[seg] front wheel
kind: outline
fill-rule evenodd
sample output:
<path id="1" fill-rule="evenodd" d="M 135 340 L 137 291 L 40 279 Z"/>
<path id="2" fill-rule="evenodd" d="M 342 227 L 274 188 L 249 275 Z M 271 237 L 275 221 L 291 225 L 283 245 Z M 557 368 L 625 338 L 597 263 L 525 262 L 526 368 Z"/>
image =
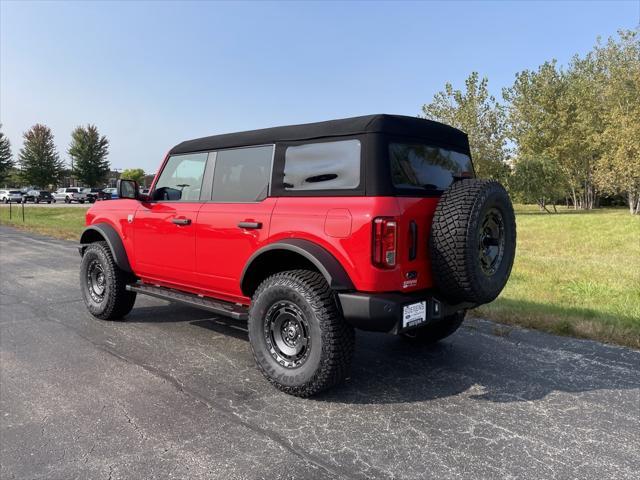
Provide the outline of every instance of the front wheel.
<path id="1" fill-rule="evenodd" d="M 462 311 L 446 317 L 439 321 L 401 334 L 403 338 L 414 343 L 427 344 L 433 344 L 451 335 L 457 331 L 464 321 L 466 311 Z"/>
<path id="2" fill-rule="evenodd" d="M 135 302 L 136 292 L 126 291 L 126 285 L 133 280 L 129 274 L 121 270 L 116 264 L 107 242 L 95 242 L 86 247 L 81 263 L 80 274 L 80 285 L 85 304 L 90 313 L 97 318 L 105 320 L 113 320 L 120 319 L 130 312 Z"/>
<path id="3" fill-rule="evenodd" d="M 68 204 L 72 201 L 68 198 L 70 197 L 66 197 L 64 201 L 66 201 L 64 202 Z"/>
<path id="4" fill-rule="evenodd" d="M 355 340 L 354 329 L 346 323 L 338 308 L 335 296 L 323 276 L 317 272 L 305 270 L 294 270 L 278 273 L 264 280 L 254 294 L 249 314 L 248 328 L 251 347 L 256 363 L 269 382 L 283 392 L 300 397 L 309 397 L 338 384 L 346 377 L 350 369 Z"/>

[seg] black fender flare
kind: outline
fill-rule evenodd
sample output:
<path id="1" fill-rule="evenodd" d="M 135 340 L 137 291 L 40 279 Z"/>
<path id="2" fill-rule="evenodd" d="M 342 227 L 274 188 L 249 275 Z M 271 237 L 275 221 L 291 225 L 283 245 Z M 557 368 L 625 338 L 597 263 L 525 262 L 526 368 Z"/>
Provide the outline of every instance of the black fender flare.
<path id="1" fill-rule="evenodd" d="M 133 273 L 128 260 L 127 254 L 120 236 L 114 227 L 106 223 L 99 223 L 86 227 L 81 234 L 79 250 L 82 256 L 87 245 L 94 242 L 97 234 L 103 238 L 107 243 L 112 253 L 117 266 L 122 270 L 131 273 Z"/>
<path id="2" fill-rule="evenodd" d="M 265 246 L 253 253 L 244 266 L 241 276 L 240 283 L 243 294 L 246 290 L 247 284 L 247 275 L 255 261 L 266 253 L 281 250 L 293 252 L 300 255 L 313 264 L 324 277 L 331 288 L 337 291 L 345 291 L 354 290 L 355 288 L 349 276 L 341 264 L 331 253 L 321 246 L 307 240 L 301 239 L 285 239 Z"/>

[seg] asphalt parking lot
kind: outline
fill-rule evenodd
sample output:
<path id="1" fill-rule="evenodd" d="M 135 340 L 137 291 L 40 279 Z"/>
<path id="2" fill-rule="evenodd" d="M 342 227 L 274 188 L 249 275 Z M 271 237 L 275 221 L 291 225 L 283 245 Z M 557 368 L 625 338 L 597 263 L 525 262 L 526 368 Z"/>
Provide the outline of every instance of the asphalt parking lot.
<path id="1" fill-rule="evenodd" d="M 640 470 L 640 351 L 498 326 L 484 320 L 471 320 L 451 338 L 432 348 L 411 347 L 395 337 L 359 332 L 352 376 L 344 385 L 320 397 L 305 400 L 286 396 L 270 387 L 253 365 L 243 324 L 213 316 L 209 313 L 141 296 L 126 322 L 99 322 L 86 313 L 77 287 L 79 258 L 73 243 L 48 239 L 0 226 L 0 388 L 1 426 L 0 475 L 1 479 L 138 478 L 259 478 L 280 479 L 353 478 L 357 479 L 550 478 L 610 479 L 635 478 Z"/>

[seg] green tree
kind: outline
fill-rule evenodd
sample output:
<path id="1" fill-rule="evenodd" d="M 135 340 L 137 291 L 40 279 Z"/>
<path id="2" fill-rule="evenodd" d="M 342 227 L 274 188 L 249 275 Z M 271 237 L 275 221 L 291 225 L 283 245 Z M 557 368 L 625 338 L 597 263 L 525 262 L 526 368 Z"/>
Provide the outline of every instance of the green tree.
<path id="1" fill-rule="evenodd" d="M 3 182 L 9 175 L 14 164 L 12 157 L 11 149 L 9 140 L 1 130 L 0 133 L 0 182 Z M 1 123 L 0 126 L 1 129 Z"/>
<path id="2" fill-rule="evenodd" d="M 471 151 L 477 173 L 479 177 L 500 179 L 504 180 L 508 174 L 508 168 L 505 162 L 508 152 L 506 146 L 506 118 L 504 109 L 488 91 L 488 80 L 485 76 L 480 80 L 478 72 L 474 72 L 465 80 L 465 91 L 454 89 L 451 83 L 446 83 L 444 90 L 435 94 L 431 103 L 423 105 L 422 111 L 425 118 L 442 122 L 460 129 L 468 134 Z"/>
<path id="3" fill-rule="evenodd" d="M 609 194 L 625 194 L 631 214 L 640 214 L 640 48 L 639 31 L 619 31 L 619 40 L 610 37 L 604 46 L 599 41 L 590 56 L 597 69 L 596 89 L 602 108 L 603 127 L 600 136 L 601 154 L 596 164 L 595 179 L 601 190 Z"/>
<path id="4" fill-rule="evenodd" d="M 144 179 L 145 173 L 143 169 L 137 168 L 127 169 L 123 170 L 120 176 L 121 179 L 134 180 L 140 185 Z"/>
<path id="5" fill-rule="evenodd" d="M 105 136 L 100 136 L 97 127 L 89 124 L 85 127 L 78 127 L 73 130 L 71 143 L 67 151 L 73 162 L 73 174 L 79 181 L 88 186 L 94 187 L 102 183 L 110 170 L 110 165 L 107 159 L 109 142 Z"/>
<path id="6" fill-rule="evenodd" d="M 546 170 L 553 169 L 559 176 L 559 182 L 568 186 L 574 193 L 574 205 L 577 205 L 577 192 L 581 187 L 569 158 L 574 148 L 567 130 L 572 121 L 573 110 L 567 101 L 567 77 L 558 69 L 555 60 L 543 64 L 535 71 L 526 70 L 518 73 L 512 87 L 503 90 L 503 98 L 507 101 L 508 123 L 508 134 L 516 146 L 517 157 L 539 162 L 543 159 Z M 544 186 L 540 185 L 535 190 L 545 190 Z M 522 172 L 518 183 L 522 184 Z M 539 180 L 544 176 L 534 177 Z"/>
<path id="7" fill-rule="evenodd" d="M 563 198 L 566 192 L 566 185 L 561 182 L 562 176 L 558 169 L 557 163 L 553 161 L 549 161 L 545 159 L 519 158 L 514 163 L 514 168 L 509 181 L 510 190 L 513 196 L 519 201 L 526 203 L 537 203 L 540 208 L 551 213 L 546 206 L 551 202 L 555 212 L 556 210 L 555 204 L 557 200 Z"/>
<path id="8" fill-rule="evenodd" d="M 50 129 L 46 125 L 36 124 L 29 130 L 23 134 L 24 142 L 19 154 L 19 161 L 21 168 L 21 175 L 24 181 L 32 185 L 44 188 L 51 184 L 55 184 L 57 181 L 63 168 L 63 164 L 56 150 L 54 142 L 54 137 Z"/>

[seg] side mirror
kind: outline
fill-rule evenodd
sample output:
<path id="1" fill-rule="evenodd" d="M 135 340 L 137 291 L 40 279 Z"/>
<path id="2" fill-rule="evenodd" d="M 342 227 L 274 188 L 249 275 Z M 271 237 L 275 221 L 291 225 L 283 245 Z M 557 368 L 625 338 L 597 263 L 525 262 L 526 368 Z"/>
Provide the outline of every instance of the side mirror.
<path id="1" fill-rule="evenodd" d="M 138 189 L 137 182 L 133 180 L 127 180 L 121 179 L 117 181 L 117 189 L 118 197 L 122 199 L 122 198 L 133 199 L 138 199 Z"/>

